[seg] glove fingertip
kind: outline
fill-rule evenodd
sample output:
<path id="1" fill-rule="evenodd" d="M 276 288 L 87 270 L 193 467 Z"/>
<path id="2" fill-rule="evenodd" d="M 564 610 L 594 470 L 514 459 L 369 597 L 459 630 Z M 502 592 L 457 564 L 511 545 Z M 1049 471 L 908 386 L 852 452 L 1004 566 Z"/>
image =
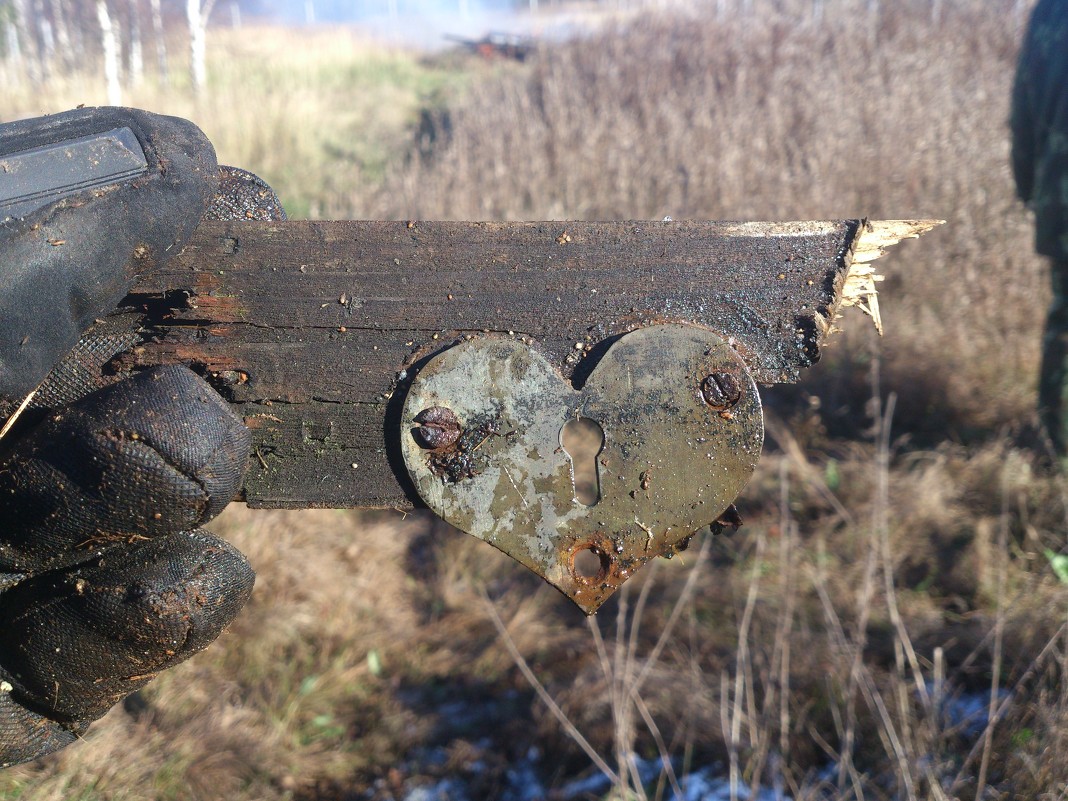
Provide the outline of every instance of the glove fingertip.
<path id="1" fill-rule="evenodd" d="M 26 706 L 65 721 L 94 720 L 126 696 L 147 684 L 159 672 L 174 666 L 209 646 L 231 623 L 252 594 L 255 576 L 250 564 L 236 548 L 206 532 L 194 531 L 136 543 L 77 568 L 28 579 L 7 594 L 0 623 L 0 649 L 10 681 Z"/>
<path id="2" fill-rule="evenodd" d="M 88 723 L 63 724 L 45 717 L 19 704 L 13 695 L 11 685 L 5 681 L 0 681 L 0 769 L 28 762 L 58 751 L 73 742 L 88 729 Z"/>

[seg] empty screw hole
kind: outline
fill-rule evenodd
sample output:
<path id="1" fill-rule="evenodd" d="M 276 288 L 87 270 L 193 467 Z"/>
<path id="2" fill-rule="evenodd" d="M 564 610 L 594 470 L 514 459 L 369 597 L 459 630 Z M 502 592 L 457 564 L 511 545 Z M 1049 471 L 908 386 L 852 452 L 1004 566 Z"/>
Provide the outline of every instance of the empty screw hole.
<path id="1" fill-rule="evenodd" d="M 600 493 L 597 457 L 603 448 L 605 441 L 604 430 L 593 418 L 577 417 L 568 421 L 562 428 L 560 434 L 560 444 L 571 460 L 575 500 L 586 506 L 593 506 L 599 501 Z"/>
<path id="2" fill-rule="evenodd" d="M 609 566 L 608 555 L 596 548 L 591 546 L 582 548 L 574 552 L 572 559 L 572 570 L 576 578 L 587 583 L 596 583 L 602 581 L 607 574 Z"/>

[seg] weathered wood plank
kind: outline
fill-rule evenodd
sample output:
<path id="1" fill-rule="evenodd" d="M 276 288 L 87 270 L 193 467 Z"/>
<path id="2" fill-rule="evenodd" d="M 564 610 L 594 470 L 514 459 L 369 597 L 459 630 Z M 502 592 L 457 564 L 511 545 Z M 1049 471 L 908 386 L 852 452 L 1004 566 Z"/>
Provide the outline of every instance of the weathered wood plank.
<path id="1" fill-rule="evenodd" d="M 759 383 L 795 381 L 799 370 L 818 360 L 822 340 L 843 302 L 842 288 L 866 231 L 875 250 L 931 226 L 910 223 L 892 235 L 857 220 L 803 223 L 620 222 L 616 223 L 258 222 L 204 223 L 186 249 L 162 272 L 142 279 L 123 311 L 141 310 L 139 344 L 114 358 L 107 369 L 118 374 L 157 363 L 186 363 L 206 375 L 237 408 L 254 432 L 256 448 L 243 494 L 255 506 L 391 506 L 418 503 L 398 452 L 399 409 L 407 385 L 424 360 L 459 338 L 491 332 L 532 342 L 567 376 L 579 383 L 613 337 L 655 320 L 703 324 L 731 340 Z"/>

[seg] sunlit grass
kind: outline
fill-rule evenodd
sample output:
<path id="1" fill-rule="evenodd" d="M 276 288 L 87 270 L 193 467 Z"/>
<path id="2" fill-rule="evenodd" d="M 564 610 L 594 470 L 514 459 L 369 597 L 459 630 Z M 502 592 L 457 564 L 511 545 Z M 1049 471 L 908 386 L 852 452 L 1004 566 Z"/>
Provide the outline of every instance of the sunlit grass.
<path id="1" fill-rule="evenodd" d="M 190 119 L 203 129 L 216 148 L 220 162 L 255 170 L 276 189 L 291 217 L 321 217 L 335 196 L 357 194 L 381 183 L 386 167 L 406 154 L 420 110 L 464 89 L 467 73 L 455 66 L 434 66 L 412 51 L 383 46 L 344 26 L 297 31 L 276 27 L 246 27 L 236 29 L 214 28 L 209 31 L 209 87 L 203 98 L 193 97 L 184 65 L 185 52 L 172 46 L 169 82 L 164 86 L 150 67 L 140 85 L 125 88 L 124 104 Z M 106 96 L 102 70 L 89 69 L 68 75 L 56 76 L 40 87 L 23 80 L 10 80 L 0 101 L 0 120 L 56 112 L 79 106 L 104 104 Z"/>

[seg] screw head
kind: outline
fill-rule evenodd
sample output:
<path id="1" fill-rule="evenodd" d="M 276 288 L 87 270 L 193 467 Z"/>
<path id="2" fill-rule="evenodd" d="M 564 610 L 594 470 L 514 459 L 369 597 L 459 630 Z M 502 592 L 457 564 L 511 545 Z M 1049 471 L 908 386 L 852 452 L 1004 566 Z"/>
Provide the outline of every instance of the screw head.
<path id="1" fill-rule="evenodd" d="M 419 425 L 412 430 L 413 436 L 420 446 L 429 450 L 442 450 L 456 443 L 463 431 L 457 416 L 449 409 L 440 405 L 422 410 L 414 418 L 414 422 Z"/>
<path id="2" fill-rule="evenodd" d="M 714 372 L 706 377 L 702 382 L 700 388 L 701 396 L 708 405 L 715 409 L 726 410 L 738 403 L 742 393 L 742 383 L 736 376 L 727 372 Z"/>

